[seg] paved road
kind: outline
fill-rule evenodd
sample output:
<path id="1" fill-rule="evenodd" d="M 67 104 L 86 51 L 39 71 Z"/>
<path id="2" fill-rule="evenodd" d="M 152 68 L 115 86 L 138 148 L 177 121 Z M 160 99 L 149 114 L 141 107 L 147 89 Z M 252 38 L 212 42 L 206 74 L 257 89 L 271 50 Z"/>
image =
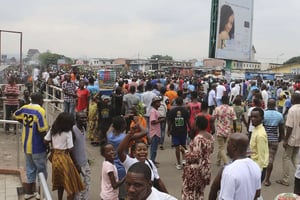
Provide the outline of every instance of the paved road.
<path id="1" fill-rule="evenodd" d="M 165 150 L 158 150 L 157 162 L 160 162 L 159 173 L 162 179 L 166 185 L 170 193 L 179 199 L 181 199 L 181 193 L 180 195 L 182 181 L 181 180 L 182 170 L 177 170 L 175 167 L 175 154 L 174 149 L 171 148 L 170 143 L 170 138 L 166 138 Z M 293 192 L 293 186 L 294 168 L 290 173 L 291 177 L 289 182 L 292 183 L 289 187 L 279 185 L 275 183 L 275 180 L 279 179 L 281 174 L 282 168 L 281 162 L 282 152 L 282 147 L 280 146 L 275 163 L 273 173 L 271 179 L 272 183 L 273 184 L 269 187 L 262 186 L 262 193 L 265 200 L 273 200 L 276 194 L 284 192 Z M 17 147 L 17 136 L 13 134 L 7 135 L 0 131 L 0 156 L 1 158 L 0 167 L 16 167 Z M 88 144 L 87 152 L 89 156 L 92 161 L 91 170 L 92 168 L 92 177 L 91 200 L 99 199 L 101 173 L 101 169 L 103 158 L 100 156 L 99 149 Z M 214 177 L 219 168 L 216 165 L 216 157 L 217 147 L 215 147 L 215 151 L 212 157 L 212 177 Z M 48 184 L 51 189 L 51 166 L 49 162 L 48 165 L 49 172 Z M 24 166 L 24 157 L 21 152 L 21 166 Z M 205 194 L 206 198 L 209 191 L 209 187 L 206 187 Z M 58 197 L 55 191 L 53 195 L 54 200 Z"/>

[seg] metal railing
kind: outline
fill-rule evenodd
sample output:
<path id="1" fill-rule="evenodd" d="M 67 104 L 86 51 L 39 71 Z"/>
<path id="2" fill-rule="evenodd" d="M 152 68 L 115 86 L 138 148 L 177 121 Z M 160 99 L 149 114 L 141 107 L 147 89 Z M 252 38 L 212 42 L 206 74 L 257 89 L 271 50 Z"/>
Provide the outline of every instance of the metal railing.
<path id="1" fill-rule="evenodd" d="M 44 107 L 46 112 L 46 116 L 48 124 L 51 126 L 58 115 L 59 113 L 63 112 L 63 95 L 62 88 L 57 87 L 52 85 L 46 85 L 46 91 L 44 94 L 45 99 L 44 100 L 45 104 Z"/>
<path id="2" fill-rule="evenodd" d="M 53 200 L 52 199 L 47 183 L 47 182 L 43 173 L 41 172 L 37 175 L 39 176 L 40 184 L 41 187 L 40 188 L 41 190 L 40 191 L 41 199 L 49 200 Z"/>
<path id="3" fill-rule="evenodd" d="M 16 125 L 16 129 L 15 132 L 16 130 L 17 140 L 17 148 L 16 146 L 17 150 L 17 167 L 19 170 L 20 166 L 20 138 L 21 134 L 17 133 L 21 130 L 20 128 L 21 124 L 18 121 L 14 120 L 0 120 L 0 123 L 7 124 L 12 124 Z"/>

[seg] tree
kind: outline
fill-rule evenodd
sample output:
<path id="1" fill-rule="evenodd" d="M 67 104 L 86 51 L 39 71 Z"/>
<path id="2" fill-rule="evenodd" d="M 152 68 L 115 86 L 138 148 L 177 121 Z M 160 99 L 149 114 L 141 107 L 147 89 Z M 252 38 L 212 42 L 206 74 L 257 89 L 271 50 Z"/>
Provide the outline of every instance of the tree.
<path id="1" fill-rule="evenodd" d="M 288 60 L 285 62 L 283 63 L 285 64 L 289 64 L 300 63 L 300 56 L 296 56 L 298 57 L 293 57 Z"/>
<path id="2" fill-rule="evenodd" d="M 68 64 L 72 64 L 72 59 L 64 56 L 65 55 L 63 55 L 52 53 L 49 51 L 42 53 L 39 55 L 39 60 L 42 66 L 46 66 L 47 67 L 51 65 L 57 65 L 58 58 L 59 59 L 65 59 L 66 63 Z"/>
<path id="3" fill-rule="evenodd" d="M 150 59 L 155 60 L 173 60 L 173 58 L 171 56 L 165 55 L 166 56 L 158 55 L 152 55 Z"/>

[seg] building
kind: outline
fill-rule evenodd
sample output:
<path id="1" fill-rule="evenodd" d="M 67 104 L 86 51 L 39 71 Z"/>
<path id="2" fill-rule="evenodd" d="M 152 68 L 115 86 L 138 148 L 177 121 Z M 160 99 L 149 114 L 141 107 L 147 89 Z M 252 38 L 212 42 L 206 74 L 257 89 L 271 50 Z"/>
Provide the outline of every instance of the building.
<path id="1" fill-rule="evenodd" d="M 270 71 L 274 72 L 272 73 L 285 74 L 300 74 L 300 63 L 295 63 L 291 64 L 287 64 L 276 66 L 270 66 L 272 67 L 268 70 Z"/>

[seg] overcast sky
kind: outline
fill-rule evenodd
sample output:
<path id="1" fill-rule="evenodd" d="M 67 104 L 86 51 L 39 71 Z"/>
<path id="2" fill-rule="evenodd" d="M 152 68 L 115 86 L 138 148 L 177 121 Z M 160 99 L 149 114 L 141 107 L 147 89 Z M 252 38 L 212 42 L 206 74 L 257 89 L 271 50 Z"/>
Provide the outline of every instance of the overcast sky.
<path id="1" fill-rule="evenodd" d="M 154 54 L 169 55 L 178 60 L 195 58 L 199 59 L 208 58 L 210 22 L 211 0 L 85 0 L 45 0 L 41 1 L 35 0 L 10 0 L 1 2 L 0 15 L 0 29 L 5 30 L 23 31 L 23 51 L 26 55 L 28 48 L 39 49 L 41 53 L 49 49 L 52 53 L 56 53 L 75 58 L 113 58 L 117 57 L 134 58 L 148 58 Z M 300 56 L 300 0 L 254 0 L 253 43 L 257 51 L 256 57 L 259 62 L 282 62 L 294 56 Z M 18 36 L 14 34 L 8 34 L 2 33 L 2 54 L 8 54 L 18 52 L 19 46 Z"/>

